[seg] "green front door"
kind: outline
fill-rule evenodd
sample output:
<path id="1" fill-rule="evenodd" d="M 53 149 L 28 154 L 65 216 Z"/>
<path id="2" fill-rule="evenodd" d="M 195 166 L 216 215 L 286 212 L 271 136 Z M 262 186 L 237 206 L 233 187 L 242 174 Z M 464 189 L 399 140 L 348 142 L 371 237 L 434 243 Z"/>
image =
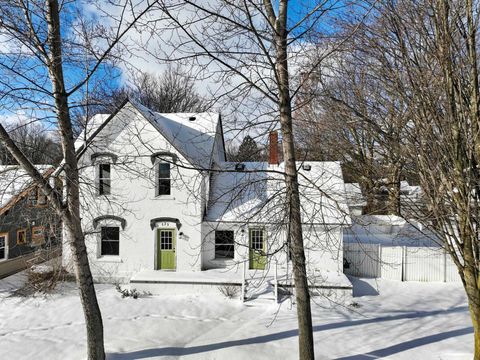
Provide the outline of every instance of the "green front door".
<path id="1" fill-rule="evenodd" d="M 249 252 L 249 268 L 252 269 L 264 270 L 266 263 L 266 254 L 265 256 L 266 251 L 265 230 L 263 229 L 250 229 L 249 232 L 250 249 Z"/>
<path id="2" fill-rule="evenodd" d="M 175 230 L 171 229 L 158 229 L 157 234 L 157 247 L 158 251 L 157 258 L 157 268 L 162 270 L 166 269 L 173 270 L 176 268 L 176 264 L 175 259 L 176 259 L 175 252 L 176 243 L 175 234 Z"/>

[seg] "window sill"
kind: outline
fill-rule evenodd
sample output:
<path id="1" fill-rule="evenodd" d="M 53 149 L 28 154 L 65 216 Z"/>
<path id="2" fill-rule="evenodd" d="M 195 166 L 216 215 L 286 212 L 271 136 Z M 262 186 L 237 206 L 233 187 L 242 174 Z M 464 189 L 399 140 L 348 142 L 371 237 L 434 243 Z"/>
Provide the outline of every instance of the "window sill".
<path id="1" fill-rule="evenodd" d="M 215 258 L 211 260 L 212 262 L 221 263 L 234 263 L 235 261 L 235 259 L 233 258 Z"/>
<path id="2" fill-rule="evenodd" d="M 119 256 L 109 255 L 105 255 L 97 258 L 97 261 L 101 262 L 112 263 L 120 263 L 124 262 L 122 260 Z"/>
<path id="3" fill-rule="evenodd" d="M 173 196 L 171 195 L 159 195 L 155 197 L 154 196 L 153 200 L 174 200 L 177 199 Z"/>

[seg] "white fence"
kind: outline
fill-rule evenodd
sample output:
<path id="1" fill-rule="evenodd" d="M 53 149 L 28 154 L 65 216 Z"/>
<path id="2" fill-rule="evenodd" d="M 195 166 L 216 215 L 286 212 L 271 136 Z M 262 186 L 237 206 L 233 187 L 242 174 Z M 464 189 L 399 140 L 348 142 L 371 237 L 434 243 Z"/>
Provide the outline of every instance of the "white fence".
<path id="1" fill-rule="evenodd" d="M 395 246 L 385 246 L 377 244 L 349 243 L 344 243 L 344 256 L 347 264 L 344 269 L 345 273 L 353 276 L 379 278 L 404 281 L 423 281 L 428 282 L 432 281 L 451 282 L 461 281 L 455 265 L 448 254 L 442 248 Z"/>

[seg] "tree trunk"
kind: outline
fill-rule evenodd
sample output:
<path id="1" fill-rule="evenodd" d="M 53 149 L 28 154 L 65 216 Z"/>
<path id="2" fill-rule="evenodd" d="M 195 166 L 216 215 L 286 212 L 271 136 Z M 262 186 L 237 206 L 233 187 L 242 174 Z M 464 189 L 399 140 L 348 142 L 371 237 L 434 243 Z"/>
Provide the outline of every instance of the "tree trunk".
<path id="1" fill-rule="evenodd" d="M 401 183 L 400 182 L 401 168 L 398 164 L 394 163 L 390 165 L 390 176 L 388 190 L 388 206 L 387 204 L 388 214 L 392 215 L 401 216 L 401 204 L 400 187 Z"/>
<path id="2" fill-rule="evenodd" d="M 469 305 L 472 324 L 473 324 L 474 332 L 474 360 L 480 360 L 480 313 L 478 310 L 478 306 L 477 309 L 472 309 L 472 305 Z"/>
<path id="3" fill-rule="evenodd" d="M 87 331 L 88 359 L 94 360 L 100 360 L 105 359 L 103 332 L 103 323 L 99 306 L 97 300 L 92 276 L 89 264 L 83 231 L 77 221 L 68 220 L 64 222 L 70 242 L 69 244 L 73 255 L 76 278 L 77 284 L 79 288 L 80 296 L 83 308 Z"/>
<path id="4" fill-rule="evenodd" d="M 105 358 L 103 332 L 103 324 L 100 309 L 98 304 L 88 259 L 83 232 L 81 227 L 79 181 L 78 164 L 75 151 L 73 131 L 69 112 L 68 97 L 65 86 L 62 63 L 62 45 L 60 27 L 59 7 L 57 0 L 47 0 L 47 11 L 46 16 L 48 27 L 48 42 L 50 49 L 48 68 L 52 86 L 56 112 L 59 126 L 64 157 L 64 167 L 67 197 L 67 204 L 68 212 L 63 218 L 72 251 L 77 282 L 83 307 L 87 330 L 88 359 L 101 360 Z"/>
<path id="5" fill-rule="evenodd" d="M 310 297 L 306 268 L 306 261 L 303 242 L 300 199 L 297 169 L 296 165 L 295 150 L 292 121 L 292 115 L 287 56 L 287 0 L 280 3 L 278 18 L 276 25 L 277 31 L 275 36 L 277 56 L 276 69 L 278 77 L 280 122 L 283 142 L 282 141 L 285 170 L 286 193 L 288 208 L 290 212 L 288 229 L 291 241 L 293 271 L 295 286 L 299 332 L 299 359 L 304 360 L 314 360 L 313 328 L 312 323 Z"/>
<path id="6" fill-rule="evenodd" d="M 464 284 L 468 299 L 469 305 L 469 310 L 474 331 L 474 360 L 480 360 L 480 293 L 478 285 L 478 281 L 470 269 L 465 269 L 464 274 Z"/>
<path id="7" fill-rule="evenodd" d="M 310 297 L 306 268 L 306 264 L 301 223 L 300 200 L 293 139 L 291 117 L 288 121 L 288 116 L 284 113 L 282 120 L 283 149 L 285 168 L 285 177 L 288 203 L 290 212 L 289 223 L 289 233 L 291 241 L 292 258 L 297 307 L 297 312 L 299 331 L 299 358 L 303 360 L 310 359 L 314 359 L 313 329 L 312 324 Z"/>
<path id="8" fill-rule="evenodd" d="M 375 186 L 371 180 L 370 179 L 366 179 L 366 181 L 359 183 L 364 186 L 363 187 L 363 193 L 365 197 L 366 201 L 366 204 L 362 212 L 362 214 L 371 214 L 376 212 L 377 210 L 377 206 L 376 191 Z"/>

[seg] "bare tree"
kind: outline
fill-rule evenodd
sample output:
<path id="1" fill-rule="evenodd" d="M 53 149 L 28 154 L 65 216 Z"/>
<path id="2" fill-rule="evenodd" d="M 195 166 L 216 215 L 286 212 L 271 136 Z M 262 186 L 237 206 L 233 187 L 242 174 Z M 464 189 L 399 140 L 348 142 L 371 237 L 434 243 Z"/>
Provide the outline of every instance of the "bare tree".
<path id="1" fill-rule="evenodd" d="M 403 130 L 394 141 L 402 145 L 401 155 L 417 170 L 423 192 L 424 206 L 414 207 L 414 214 L 418 221 L 434 232 L 456 265 L 467 296 L 474 332 L 475 347 L 474 358 L 480 360 L 480 243 L 478 225 L 480 220 L 479 203 L 480 174 L 478 168 L 480 157 L 480 115 L 479 111 L 480 93 L 478 74 L 478 3 L 470 1 L 460 2 L 445 0 L 415 2 L 407 0 L 381 2 L 359 38 L 363 52 L 371 61 L 365 64 L 358 63 L 367 74 L 376 80 L 380 94 L 389 99 L 386 103 L 377 98 L 374 103 L 376 117 L 384 114 L 382 106 L 403 117 Z M 360 113 L 360 108 L 356 106 L 352 110 Z M 391 117 L 387 122 L 394 122 L 396 117 Z"/>
<path id="2" fill-rule="evenodd" d="M 97 114 L 110 114 L 120 107 L 127 98 L 137 101 L 154 111 L 162 113 L 201 112 L 208 110 L 210 104 L 196 91 L 194 78 L 180 66 L 169 65 L 165 71 L 160 75 L 139 71 L 134 71 L 130 74 L 131 78 L 128 83 L 120 87 L 111 88 L 102 83 L 97 84 L 94 89 L 85 94 L 85 98 L 81 102 L 85 106 L 79 106 L 73 109 L 72 113 L 75 134 L 79 135 L 85 128 L 88 121 Z"/>
<path id="3" fill-rule="evenodd" d="M 19 121 L 9 125 L 9 132 L 10 136 L 24 154 L 29 154 L 29 160 L 34 164 L 51 164 L 58 165 L 62 159 L 61 148 L 55 133 L 54 131 L 49 131 L 43 123 L 34 122 Z M 10 153 L 0 144 L 0 163 L 5 165 L 10 164 L 14 164 L 15 162 Z"/>
<path id="4" fill-rule="evenodd" d="M 336 50 L 329 49 L 315 62 L 306 65 L 306 58 L 317 50 L 308 40 L 322 36 L 331 12 L 341 17 L 343 3 L 314 1 L 293 16 L 292 4 L 286 0 L 276 2 L 248 0 L 240 3 L 221 1 L 210 3 L 191 1 L 164 1 L 159 9 L 169 20 L 163 18 L 151 26 L 164 27 L 165 21 L 175 36 L 159 38 L 156 54 L 159 59 L 166 61 L 191 61 L 199 70 L 206 70 L 212 62 L 216 68 L 214 81 L 233 85 L 226 91 L 213 89 L 217 99 L 225 100 L 234 108 L 242 107 L 246 112 L 251 111 L 256 120 L 249 122 L 246 126 L 274 128 L 279 124 L 281 130 L 284 165 L 284 180 L 286 185 L 287 229 L 290 244 L 296 293 L 299 330 L 299 350 L 301 359 L 314 359 L 314 353 L 311 311 L 302 230 L 301 207 L 293 130 L 293 104 L 303 81 L 294 75 L 289 66 L 304 67 L 307 74 L 318 68 L 324 58 Z"/>
<path id="5" fill-rule="evenodd" d="M 359 27 L 352 38 L 343 43 L 341 55 L 334 58 L 327 72 L 321 74 L 315 73 L 307 79 L 305 88 L 300 99 L 307 103 L 297 115 L 302 122 L 297 131 L 305 142 L 304 152 L 306 156 L 326 157 L 342 161 L 344 171 L 349 181 L 359 182 L 367 199 L 366 213 L 384 213 L 401 215 L 400 190 L 400 181 L 407 176 L 408 165 L 405 155 L 405 136 L 408 119 L 405 112 L 406 107 L 396 94 L 380 85 L 389 82 L 392 75 L 388 72 L 393 65 L 381 47 L 372 47 L 370 37 L 365 27 Z M 348 23 L 347 28 L 352 28 L 356 24 Z"/>
<path id="6" fill-rule="evenodd" d="M 73 254 L 75 271 L 86 322 L 89 359 L 101 359 L 105 357 L 103 339 L 103 323 L 95 292 L 86 250 L 80 216 L 79 185 L 78 167 L 70 109 L 77 104 L 78 94 L 88 88 L 89 84 L 104 68 L 104 61 L 118 58 L 121 41 L 139 18 L 151 8 L 153 2 L 147 2 L 141 7 L 131 7 L 130 1 L 110 3 L 112 12 L 119 15 L 108 16 L 110 26 L 95 26 L 94 19 L 82 10 L 83 2 L 73 2 L 60 3 L 56 0 L 41 1 L 0 1 L 0 33 L 6 40 L 7 48 L 0 57 L 0 90 L 2 110 L 15 112 L 27 108 L 32 109 L 43 115 L 43 121 L 50 121 L 58 127 L 64 160 L 62 168 L 65 180 L 66 194 L 66 203 L 62 202 L 62 197 L 36 169 L 30 160 L 10 137 L 4 126 L 0 124 L 0 141 L 43 192 L 62 220 Z M 103 18 L 108 15 L 98 7 L 98 17 Z"/>
<path id="7" fill-rule="evenodd" d="M 182 67 L 170 65 L 159 77 L 145 72 L 139 72 L 133 75 L 132 85 L 126 87 L 124 90 L 129 96 L 154 111 L 162 113 L 197 112 L 202 112 L 206 110 L 208 106 L 205 100 L 199 95 L 195 89 L 195 80 Z"/>

